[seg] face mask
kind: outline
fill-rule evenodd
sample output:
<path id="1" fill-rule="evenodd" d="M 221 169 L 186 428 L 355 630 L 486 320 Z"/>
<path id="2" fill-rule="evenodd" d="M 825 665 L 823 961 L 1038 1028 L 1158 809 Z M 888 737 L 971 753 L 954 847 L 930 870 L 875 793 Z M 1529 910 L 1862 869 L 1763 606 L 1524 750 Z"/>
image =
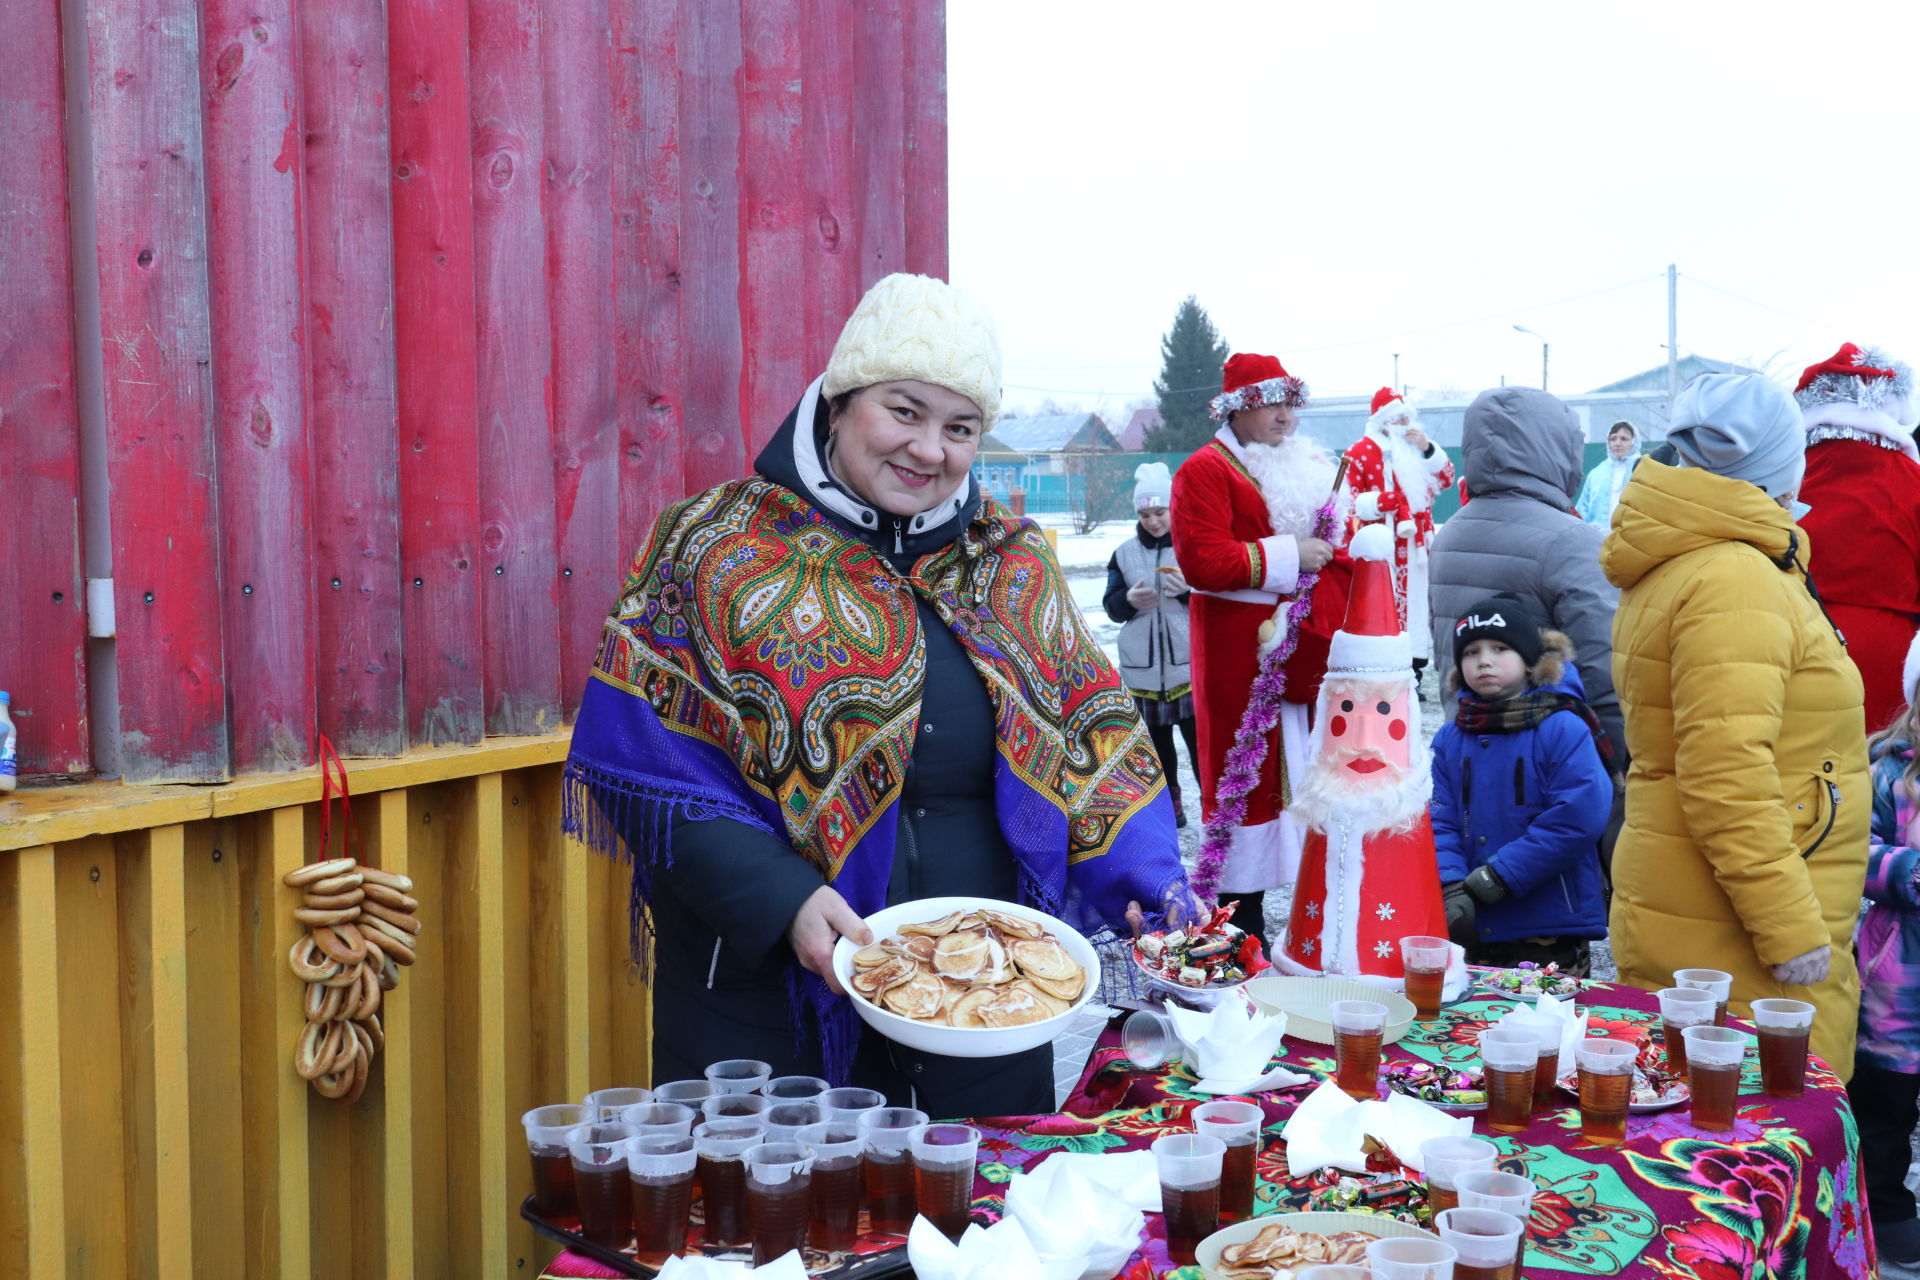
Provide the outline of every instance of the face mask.
<path id="1" fill-rule="evenodd" d="M 1792 518 L 1796 523 L 1804 519 L 1811 509 L 1810 505 L 1796 499 L 1789 502 L 1788 509 Z"/>

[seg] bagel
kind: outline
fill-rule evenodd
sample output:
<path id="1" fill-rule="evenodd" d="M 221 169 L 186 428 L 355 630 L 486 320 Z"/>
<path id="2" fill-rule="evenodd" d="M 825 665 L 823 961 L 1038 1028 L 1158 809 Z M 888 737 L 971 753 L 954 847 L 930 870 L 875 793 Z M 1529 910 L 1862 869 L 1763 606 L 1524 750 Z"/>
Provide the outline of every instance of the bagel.
<path id="1" fill-rule="evenodd" d="M 322 1051 L 329 1026 L 334 1024 L 310 1022 L 302 1032 L 297 1042 L 294 1057 L 294 1065 L 297 1073 L 304 1079 L 311 1081 L 324 1073 L 326 1063 L 322 1056 Z"/>
<path id="2" fill-rule="evenodd" d="M 304 982 L 312 983 L 325 981 L 334 978 L 341 972 L 342 964 L 324 953 L 310 933 L 303 933 L 294 943 L 289 952 L 289 963 L 294 974 Z"/>
<path id="3" fill-rule="evenodd" d="M 331 1099 L 344 1098 L 352 1090 L 353 1074 L 350 1067 L 347 1071 L 323 1074 L 312 1081 L 314 1088 L 324 1097 Z"/>
<path id="4" fill-rule="evenodd" d="M 362 963 L 351 967 L 355 979 L 340 989 L 342 998 L 337 1017 L 342 1022 L 359 1016 L 362 999 L 363 986 L 360 976 L 365 967 Z"/>
<path id="5" fill-rule="evenodd" d="M 370 901 L 361 903 L 361 911 L 379 920 L 383 920 L 411 935 L 419 933 L 421 929 L 421 922 L 411 914 Z"/>
<path id="6" fill-rule="evenodd" d="M 307 908 L 324 910 L 341 909 L 358 905 L 366 896 L 366 891 L 362 888 L 356 887 L 346 892 L 324 895 L 311 892 L 305 894 L 303 904 Z"/>
<path id="7" fill-rule="evenodd" d="M 396 949 L 404 950 L 410 960 L 415 950 L 415 941 L 413 937 L 398 927 L 378 917 L 365 917 L 363 921 L 362 937 L 377 936 L 380 949 L 392 956 Z"/>
<path id="8" fill-rule="evenodd" d="M 369 882 L 362 888 L 366 898 L 385 906 L 408 913 L 417 912 L 418 904 L 416 899 L 397 890 L 383 885 Z"/>
<path id="9" fill-rule="evenodd" d="M 343 924 L 337 927 L 317 926 L 311 930 L 311 935 L 321 950 L 334 960 L 349 966 L 359 963 L 365 956 L 365 947 L 358 930 L 347 936 L 343 931 L 354 928 L 351 924 Z"/>
<path id="10" fill-rule="evenodd" d="M 307 1022 L 324 1024 L 338 1018 L 347 988 L 328 986 L 316 983 L 307 985 L 303 1002 L 303 1011 Z"/>
<path id="11" fill-rule="evenodd" d="M 355 1038 L 358 1045 L 358 1054 L 359 1060 L 370 1064 L 376 1052 L 376 1047 L 372 1037 L 359 1020 L 347 1022 L 350 1034 Z"/>
<path id="12" fill-rule="evenodd" d="M 413 890 L 414 882 L 409 877 L 370 867 L 362 867 L 361 872 L 366 883 L 378 885 L 405 893 Z"/>
<path id="13" fill-rule="evenodd" d="M 360 977 L 358 985 L 359 999 L 357 1011 L 353 1016 L 356 1021 L 376 1014 L 382 1003 L 384 990 L 374 964 L 369 961 L 360 965 Z"/>
<path id="14" fill-rule="evenodd" d="M 321 985 L 332 988 L 342 988 L 354 984 L 359 980 L 354 966 L 343 965 L 338 974 L 323 981 Z"/>
<path id="15" fill-rule="evenodd" d="M 357 864 L 353 858 L 341 858 L 306 865 L 286 874 L 283 878 L 283 883 L 290 888 L 302 888 L 320 881 L 353 870 Z"/>
<path id="16" fill-rule="evenodd" d="M 364 1093 L 370 1079 L 371 1067 L 370 1057 L 364 1051 L 356 1061 L 351 1085 L 343 1099 L 349 1106 L 356 1102 Z"/>
<path id="17" fill-rule="evenodd" d="M 308 886 L 308 892 L 323 895 L 340 895 L 361 887 L 363 883 L 363 874 L 355 870 L 327 878 Z"/>
<path id="18" fill-rule="evenodd" d="M 384 1031 L 380 1018 L 376 1015 L 366 1015 L 356 1023 L 368 1036 L 371 1044 L 375 1049 L 384 1048 Z"/>
<path id="19" fill-rule="evenodd" d="M 383 950 L 380 954 L 380 963 L 378 975 L 378 985 L 385 991 L 391 991 L 397 988 L 399 981 L 398 966 Z"/>
<path id="20" fill-rule="evenodd" d="M 350 922 L 360 917 L 364 904 L 358 906 L 334 910 L 325 910 L 303 907 L 295 909 L 293 913 L 295 919 L 301 923 L 309 925 L 332 925 Z"/>
<path id="21" fill-rule="evenodd" d="M 326 1072 L 331 1073 L 339 1072 L 350 1066 L 359 1051 L 359 1042 L 347 1029 L 349 1024 L 341 1019 L 327 1024 L 327 1035 L 322 1047 L 323 1058 L 331 1048 L 331 1056 L 327 1058 Z"/>

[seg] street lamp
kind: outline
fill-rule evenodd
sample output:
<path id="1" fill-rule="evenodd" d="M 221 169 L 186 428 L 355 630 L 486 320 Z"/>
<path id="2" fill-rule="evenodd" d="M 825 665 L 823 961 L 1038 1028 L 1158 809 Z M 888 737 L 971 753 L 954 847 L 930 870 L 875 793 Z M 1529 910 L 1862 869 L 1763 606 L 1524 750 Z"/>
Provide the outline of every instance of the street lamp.
<path id="1" fill-rule="evenodd" d="M 1542 390 L 1546 391 L 1548 387 L 1549 344 L 1546 338 L 1537 332 L 1519 324 L 1514 324 L 1513 328 L 1517 331 L 1540 339 L 1542 343 Z"/>

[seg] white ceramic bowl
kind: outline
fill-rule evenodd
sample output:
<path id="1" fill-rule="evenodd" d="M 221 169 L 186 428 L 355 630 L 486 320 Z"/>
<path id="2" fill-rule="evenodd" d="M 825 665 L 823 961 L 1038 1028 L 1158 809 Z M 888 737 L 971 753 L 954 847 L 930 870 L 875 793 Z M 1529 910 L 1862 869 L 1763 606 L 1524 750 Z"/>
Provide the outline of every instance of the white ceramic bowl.
<path id="1" fill-rule="evenodd" d="M 929 898 L 890 907 L 865 918 L 877 941 L 895 932 L 901 925 L 934 921 L 954 911 L 989 909 L 1038 922 L 1046 927 L 1087 974 L 1086 988 L 1066 1013 L 1023 1026 L 1011 1028 L 958 1028 L 915 1021 L 880 1008 L 856 994 L 850 997 L 861 1018 L 883 1036 L 912 1049 L 960 1058 L 999 1057 L 1028 1050 L 1052 1041 L 1098 993 L 1101 965 L 1095 949 L 1081 934 L 1052 916 L 1026 906 L 991 899 L 955 896 Z M 852 956 L 859 949 L 844 936 L 836 945 L 831 961 L 841 984 L 851 992 Z"/>
<path id="2" fill-rule="evenodd" d="M 1177 999 L 1188 1006 L 1204 1010 L 1214 1009 L 1228 993 L 1241 991 L 1250 979 L 1231 984 L 1195 988 L 1166 978 L 1148 968 L 1130 946 L 1129 955 L 1139 977 L 1153 988 Z"/>
<path id="3" fill-rule="evenodd" d="M 1383 1004 L 1388 1010 L 1382 1045 L 1394 1044 L 1408 1032 L 1417 1012 L 1414 1005 L 1404 995 L 1355 979 L 1279 975 L 1268 971 L 1248 980 L 1246 992 L 1256 1004 L 1288 1015 L 1288 1035 L 1322 1044 L 1334 1044 L 1329 1005 L 1340 1000 L 1364 1000 Z"/>
<path id="4" fill-rule="evenodd" d="M 1299 1212 L 1255 1217 L 1223 1228 L 1204 1238 L 1196 1247 L 1196 1259 L 1208 1280 L 1221 1280 L 1220 1255 L 1224 1248 L 1250 1240 L 1266 1227 L 1282 1223 L 1299 1231 L 1329 1235 L 1348 1230 L 1365 1231 L 1379 1238 L 1414 1238 L 1439 1240 L 1436 1233 L 1381 1215 L 1333 1212 Z"/>

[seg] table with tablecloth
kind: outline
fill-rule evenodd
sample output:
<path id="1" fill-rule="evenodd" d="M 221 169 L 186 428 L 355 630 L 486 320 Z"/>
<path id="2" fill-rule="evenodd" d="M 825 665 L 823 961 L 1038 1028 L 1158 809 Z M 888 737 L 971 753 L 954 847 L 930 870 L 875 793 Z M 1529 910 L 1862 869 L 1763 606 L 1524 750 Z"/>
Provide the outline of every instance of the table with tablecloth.
<path id="1" fill-rule="evenodd" d="M 1475 1132 L 1497 1144 L 1500 1168 L 1530 1177 L 1539 1187 L 1529 1225 L 1525 1273 L 1730 1280 L 1861 1280 L 1877 1274 L 1859 1169 L 1857 1134 L 1842 1084 L 1817 1058 L 1809 1066 L 1806 1095 L 1796 1100 L 1762 1095 L 1756 1055 L 1750 1049 L 1743 1066 L 1738 1112 L 1732 1132 L 1696 1129 L 1687 1106 L 1629 1117 L 1626 1143 L 1609 1149 L 1585 1142 L 1573 1096 L 1515 1136 L 1493 1133 L 1476 1119 Z M 1191 1130 L 1190 1109 L 1209 1097 L 1193 1092 L 1194 1074 L 1181 1062 L 1146 1071 L 1127 1061 L 1116 1027 L 1104 1033 L 1064 1110 L 1045 1116 L 983 1118 L 975 1216 L 997 1218 L 1008 1179 L 1058 1151 L 1103 1152 L 1144 1148 L 1164 1134 Z M 1257 1096 L 1269 1118 L 1257 1164 L 1257 1214 L 1346 1206 L 1353 1176 L 1335 1170 L 1294 1177 L 1287 1166 L 1279 1129 L 1309 1087 Z M 1450 1004 L 1437 1019 L 1420 1021 L 1384 1055 L 1388 1062 L 1412 1058 L 1478 1068 L 1478 1033 L 1514 1006 L 1509 999 L 1481 995 Z M 1590 1032 L 1643 1042 L 1658 1034 L 1657 1002 L 1649 992 L 1594 983 L 1580 998 Z M 1149 1213 L 1141 1249 L 1122 1274 L 1129 1280 L 1201 1280 L 1198 1267 L 1173 1268 L 1167 1257 L 1162 1218 Z M 1289 1037 L 1282 1047 L 1284 1065 L 1323 1079 L 1334 1072 L 1331 1047 Z M 552 1277 L 606 1276 L 606 1269 L 564 1253 L 546 1271 Z M 1415 1190 L 1411 1208 L 1424 1214 L 1421 1192 Z"/>

